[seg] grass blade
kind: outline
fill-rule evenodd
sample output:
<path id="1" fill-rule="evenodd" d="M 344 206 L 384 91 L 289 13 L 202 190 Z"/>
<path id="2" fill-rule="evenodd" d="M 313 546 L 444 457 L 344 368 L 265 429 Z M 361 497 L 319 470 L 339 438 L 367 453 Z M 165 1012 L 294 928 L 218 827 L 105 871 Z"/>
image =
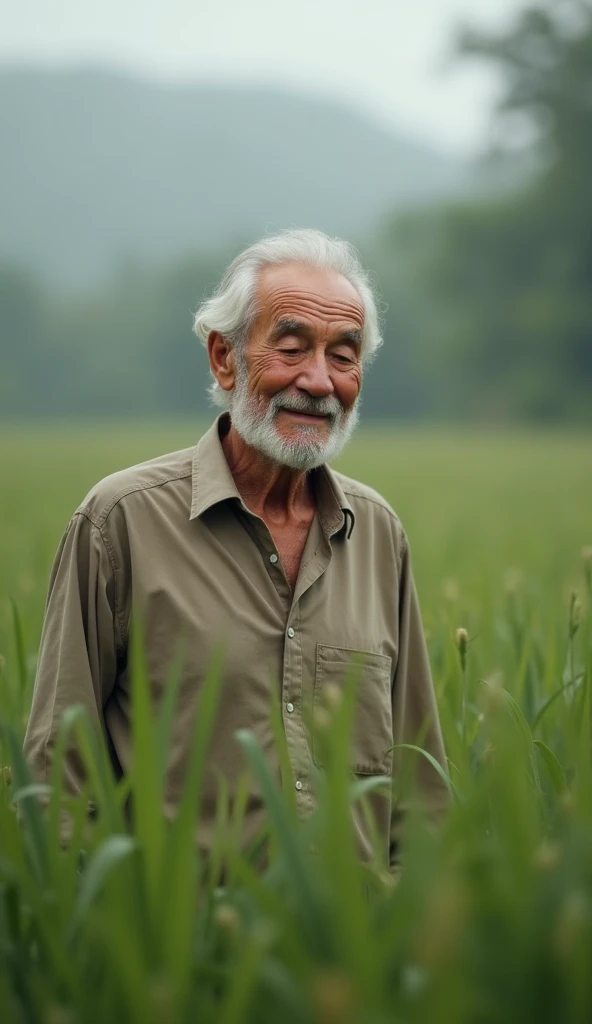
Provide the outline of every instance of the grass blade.
<path id="1" fill-rule="evenodd" d="M 112 835 L 107 838 L 98 849 L 85 869 L 72 916 L 69 935 L 70 942 L 74 940 L 88 910 L 97 898 L 108 874 L 114 870 L 120 862 L 131 855 L 137 848 L 137 842 L 127 835 Z"/>
<path id="2" fill-rule="evenodd" d="M 565 773 L 557 757 L 543 741 L 536 739 L 533 742 L 535 747 L 540 752 L 557 795 L 561 795 L 565 791 L 567 783 Z"/>

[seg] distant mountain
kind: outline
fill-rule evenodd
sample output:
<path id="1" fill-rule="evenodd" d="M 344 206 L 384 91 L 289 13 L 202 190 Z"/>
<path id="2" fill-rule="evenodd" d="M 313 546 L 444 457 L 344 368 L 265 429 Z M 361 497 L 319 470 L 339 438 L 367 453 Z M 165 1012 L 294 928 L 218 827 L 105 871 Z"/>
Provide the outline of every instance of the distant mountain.
<path id="1" fill-rule="evenodd" d="M 369 232 L 396 207 L 457 193 L 466 181 L 464 165 L 433 149 L 388 131 L 371 120 L 336 103 L 261 88 L 211 85 L 172 86 L 97 70 L 54 71 L 7 67 L 0 71 L 0 137 L 3 143 L 0 170 L 0 259 L 16 260 L 41 272 L 53 284 L 69 287 L 93 284 L 112 273 L 119 260 L 127 258 L 155 262 L 248 240 L 267 230 L 290 226 L 314 226 L 351 238 Z"/>

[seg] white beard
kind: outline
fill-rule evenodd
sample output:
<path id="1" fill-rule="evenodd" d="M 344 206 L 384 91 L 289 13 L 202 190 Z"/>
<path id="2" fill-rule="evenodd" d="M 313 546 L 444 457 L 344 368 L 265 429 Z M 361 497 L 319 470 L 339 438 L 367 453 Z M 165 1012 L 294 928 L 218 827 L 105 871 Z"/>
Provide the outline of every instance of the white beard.
<path id="1" fill-rule="evenodd" d="M 311 470 L 338 456 L 347 444 L 359 421 L 359 398 L 347 414 L 335 395 L 319 398 L 281 391 L 272 396 L 266 406 L 255 398 L 248 390 L 248 374 L 244 359 L 239 356 L 236 362 L 236 380 L 234 388 L 229 397 L 229 408 L 232 424 L 244 442 L 274 463 L 303 471 Z M 297 424 L 298 439 L 289 440 L 283 437 L 276 427 L 276 418 L 279 411 L 287 408 L 293 411 L 327 415 L 331 419 L 329 436 L 321 437 L 319 429 L 315 425 Z"/>

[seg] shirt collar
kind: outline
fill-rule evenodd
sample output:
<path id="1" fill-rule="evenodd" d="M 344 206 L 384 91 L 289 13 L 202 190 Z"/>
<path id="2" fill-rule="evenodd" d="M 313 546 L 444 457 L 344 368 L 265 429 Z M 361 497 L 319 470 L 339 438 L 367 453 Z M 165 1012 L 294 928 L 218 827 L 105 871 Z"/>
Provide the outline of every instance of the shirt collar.
<path id="1" fill-rule="evenodd" d="M 194 450 L 192 465 L 192 494 L 190 520 L 198 517 L 215 504 L 233 498 L 243 504 L 225 456 L 220 437 L 228 428 L 230 418 L 226 411 L 219 416 L 199 441 Z M 354 513 L 334 473 L 326 464 L 314 471 L 314 482 L 320 523 L 327 536 L 332 536 L 344 528 L 349 539 L 355 523 Z"/>

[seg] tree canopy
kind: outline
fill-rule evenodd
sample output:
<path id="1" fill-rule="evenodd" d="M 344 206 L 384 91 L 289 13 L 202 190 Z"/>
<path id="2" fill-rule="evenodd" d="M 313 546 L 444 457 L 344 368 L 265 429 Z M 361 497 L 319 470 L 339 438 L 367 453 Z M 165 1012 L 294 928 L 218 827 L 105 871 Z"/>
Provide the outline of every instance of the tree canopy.
<path id="1" fill-rule="evenodd" d="M 434 219 L 431 213 L 400 219 L 390 228 L 392 249 L 406 245 L 430 308 L 422 339 L 428 367 L 452 374 L 455 382 L 444 400 L 458 411 L 487 416 L 524 416 L 542 419 L 591 418 L 590 387 L 592 383 L 592 5 L 581 0 L 558 0 L 525 9 L 506 32 L 491 35 L 466 27 L 458 36 L 459 57 L 490 61 L 499 69 L 504 86 L 497 113 L 501 127 L 517 113 L 530 128 L 539 159 L 537 173 L 517 192 L 487 201 L 454 203 Z M 498 134 L 496 147 L 515 147 L 515 133 Z"/>
<path id="2" fill-rule="evenodd" d="M 517 153 L 520 142 L 532 169 L 517 188 L 427 207 L 385 218 L 385 229 L 359 241 L 365 260 L 376 275 L 385 310 L 385 345 L 364 386 L 364 414 L 376 417 L 434 415 L 491 419 L 592 420 L 592 4 L 586 0 L 543 0 L 524 9 L 504 31 L 495 33 L 465 26 L 456 38 L 457 59 L 487 62 L 498 69 L 502 85 L 491 149 Z M 0 267 L 0 416 L 205 412 L 208 373 L 205 355 L 191 333 L 192 314 L 202 297 L 213 288 L 232 252 L 227 249 L 150 266 L 132 263 L 121 266 L 100 294 L 57 297 L 28 270 L 7 265 Z"/>

